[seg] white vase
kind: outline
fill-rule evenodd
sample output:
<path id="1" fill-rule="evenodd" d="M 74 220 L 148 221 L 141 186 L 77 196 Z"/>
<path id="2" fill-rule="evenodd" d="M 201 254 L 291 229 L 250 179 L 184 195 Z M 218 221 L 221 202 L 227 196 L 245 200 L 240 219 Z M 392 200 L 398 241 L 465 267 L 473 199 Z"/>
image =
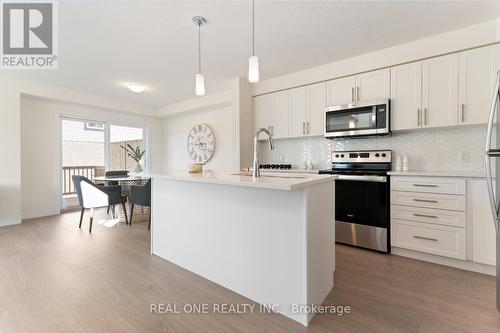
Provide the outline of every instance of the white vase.
<path id="1" fill-rule="evenodd" d="M 133 173 L 142 173 L 143 171 L 142 167 L 139 161 L 136 165 L 136 166 L 133 171 Z"/>

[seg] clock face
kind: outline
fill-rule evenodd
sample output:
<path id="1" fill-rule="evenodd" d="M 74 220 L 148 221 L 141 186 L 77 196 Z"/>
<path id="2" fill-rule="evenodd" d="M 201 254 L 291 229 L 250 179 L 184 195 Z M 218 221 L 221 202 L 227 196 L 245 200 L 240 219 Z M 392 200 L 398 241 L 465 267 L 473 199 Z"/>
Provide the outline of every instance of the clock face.
<path id="1" fill-rule="evenodd" d="M 206 124 L 198 124 L 193 127 L 190 132 L 188 137 L 187 144 L 188 153 L 192 160 L 198 163 L 206 163 L 212 156 L 214 152 L 215 148 L 215 137 L 213 132 L 211 128 Z"/>

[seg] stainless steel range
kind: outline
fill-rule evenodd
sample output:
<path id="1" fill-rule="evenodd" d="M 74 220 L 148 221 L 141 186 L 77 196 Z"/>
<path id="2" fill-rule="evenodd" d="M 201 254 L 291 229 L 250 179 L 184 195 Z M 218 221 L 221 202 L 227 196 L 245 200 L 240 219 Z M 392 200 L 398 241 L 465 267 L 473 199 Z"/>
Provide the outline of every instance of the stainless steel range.
<path id="1" fill-rule="evenodd" d="M 336 181 L 335 209 L 336 221 L 336 242 L 347 244 L 383 252 L 390 252 L 390 184 L 387 172 L 391 170 L 391 150 L 381 150 L 379 151 L 336 151 L 332 153 L 332 164 L 330 169 L 321 170 L 319 174 L 335 174 L 340 176 Z"/>

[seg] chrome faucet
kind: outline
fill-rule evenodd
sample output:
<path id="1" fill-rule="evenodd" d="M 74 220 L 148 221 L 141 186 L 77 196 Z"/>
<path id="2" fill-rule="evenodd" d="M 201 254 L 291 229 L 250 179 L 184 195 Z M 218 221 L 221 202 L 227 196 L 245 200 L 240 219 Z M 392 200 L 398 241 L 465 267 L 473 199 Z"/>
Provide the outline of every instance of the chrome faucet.
<path id="1" fill-rule="evenodd" d="M 259 158 L 259 144 L 258 139 L 260 132 L 264 132 L 268 135 L 269 147 L 272 151 L 274 149 L 274 145 L 272 139 L 272 135 L 269 130 L 264 128 L 260 128 L 256 133 L 254 139 L 254 149 L 253 170 L 253 177 L 259 177 L 260 175 L 260 170 L 259 165 L 260 167 Z"/>

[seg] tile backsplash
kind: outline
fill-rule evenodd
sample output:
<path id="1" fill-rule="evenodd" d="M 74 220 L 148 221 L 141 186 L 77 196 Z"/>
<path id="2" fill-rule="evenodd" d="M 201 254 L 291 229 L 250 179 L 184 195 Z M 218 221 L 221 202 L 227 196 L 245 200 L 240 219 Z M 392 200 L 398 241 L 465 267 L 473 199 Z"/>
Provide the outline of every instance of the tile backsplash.
<path id="1" fill-rule="evenodd" d="M 307 160 L 312 162 L 315 169 L 329 168 L 331 150 L 364 150 L 389 149 L 393 151 L 393 160 L 395 164 L 397 154 L 406 154 L 410 161 L 410 170 L 427 171 L 449 170 L 456 171 L 483 171 L 484 149 L 486 134 L 486 126 L 471 127 L 427 129 L 414 131 L 393 133 L 391 137 L 375 137 L 359 139 L 337 140 L 333 141 L 320 137 L 281 139 L 275 139 L 275 150 L 270 151 L 266 143 L 261 143 L 260 151 L 262 163 L 290 163 L 294 168 L 305 169 L 304 162 Z M 463 155 L 466 157 L 464 162 Z"/>

